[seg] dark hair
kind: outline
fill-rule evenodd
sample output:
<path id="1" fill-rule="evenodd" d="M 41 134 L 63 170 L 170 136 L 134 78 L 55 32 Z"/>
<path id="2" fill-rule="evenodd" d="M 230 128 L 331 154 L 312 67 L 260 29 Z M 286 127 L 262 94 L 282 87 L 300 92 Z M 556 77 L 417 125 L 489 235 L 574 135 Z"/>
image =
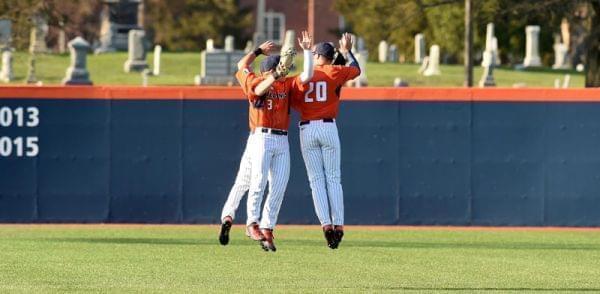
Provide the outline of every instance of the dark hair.
<path id="1" fill-rule="evenodd" d="M 334 55 L 334 59 L 333 60 L 332 65 L 345 65 L 347 61 L 346 60 L 342 54 L 336 49 L 336 51 Z"/>

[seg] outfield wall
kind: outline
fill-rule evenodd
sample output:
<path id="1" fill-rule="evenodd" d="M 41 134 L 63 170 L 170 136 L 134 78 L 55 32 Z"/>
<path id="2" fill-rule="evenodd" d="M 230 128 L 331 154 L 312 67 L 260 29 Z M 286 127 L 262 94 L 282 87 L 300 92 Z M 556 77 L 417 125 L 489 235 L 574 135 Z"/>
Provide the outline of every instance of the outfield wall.
<path id="1" fill-rule="evenodd" d="M 600 226 L 600 90 L 508 89 L 430 89 L 401 88 L 349 89 L 342 90 L 343 101 L 338 122 L 342 145 L 342 172 L 347 222 L 353 224 L 521 225 Z M 98 222 L 215 223 L 234 179 L 247 136 L 247 104 L 238 88 L 194 87 L 0 87 L 0 222 Z M 299 146 L 297 118 L 295 113 L 290 131 L 291 177 L 280 215 L 280 223 L 308 224 L 317 222 Z M 245 204 L 238 218 L 245 219 Z"/>

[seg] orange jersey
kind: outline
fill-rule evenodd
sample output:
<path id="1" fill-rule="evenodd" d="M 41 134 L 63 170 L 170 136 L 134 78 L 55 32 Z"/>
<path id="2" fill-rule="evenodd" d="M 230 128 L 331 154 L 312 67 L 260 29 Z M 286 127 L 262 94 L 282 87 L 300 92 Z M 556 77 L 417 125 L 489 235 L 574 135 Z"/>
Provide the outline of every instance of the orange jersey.
<path id="1" fill-rule="evenodd" d="M 319 66 L 315 66 L 312 79 L 307 84 L 298 84 L 299 90 L 292 99 L 292 107 L 300 112 L 301 116 L 301 120 L 315 120 L 327 118 L 336 118 L 338 113 L 340 94 L 340 90 L 344 83 L 355 78 L 360 74 L 360 70 L 356 67 L 351 66 L 329 65 L 323 65 Z"/>
<path id="2" fill-rule="evenodd" d="M 262 96 L 258 96 L 253 92 L 257 85 L 265 79 L 258 76 L 248 69 L 243 69 L 236 72 L 236 77 L 249 101 L 249 127 L 252 132 L 258 127 L 262 127 L 283 130 L 288 130 L 290 117 L 289 105 L 291 89 L 298 86 L 295 85 L 299 83 L 296 77 L 287 77 L 284 82 L 275 81 L 270 88 L 267 93 Z"/>

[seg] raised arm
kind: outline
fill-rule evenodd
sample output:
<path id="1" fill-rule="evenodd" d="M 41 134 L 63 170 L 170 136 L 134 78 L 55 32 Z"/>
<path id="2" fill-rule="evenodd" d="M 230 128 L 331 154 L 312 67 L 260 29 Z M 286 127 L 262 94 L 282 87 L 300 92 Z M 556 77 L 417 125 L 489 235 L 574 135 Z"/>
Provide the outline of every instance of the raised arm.
<path id="1" fill-rule="evenodd" d="M 313 61 L 311 49 L 312 45 L 312 36 L 309 35 L 307 31 L 302 31 L 302 39 L 298 38 L 298 42 L 300 46 L 303 50 L 303 70 L 300 76 L 300 83 L 305 84 L 311 80 L 314 72 Z"/>
<path id="2" fill-rule="evenodd" d="M 353 40 L 352 35 L 348 33 L 344 33 L 341 38 L 339 42 L 340 46 L 340 52 L 345 55 L 344 56 L 349 63 L 348 65 L 354 67 L 358 69 L 360 74 L 360 67 L 358 62 L 354 56 L 351 51 Z"/>
<path id="3" fill-rule="evenodd" d="M 256 58 L 258 56 L 261 54 L 269 55 L 270 53 L 273 49 L 275 45 L 272 41 L 266 41 L 257 48 L 252 52 L 250 52 L 243 57 L 238 63 L 237 66 L 238 70 L 241 70 L 245 68 L 251 67 L 251 66 L 253 62 Z"/>

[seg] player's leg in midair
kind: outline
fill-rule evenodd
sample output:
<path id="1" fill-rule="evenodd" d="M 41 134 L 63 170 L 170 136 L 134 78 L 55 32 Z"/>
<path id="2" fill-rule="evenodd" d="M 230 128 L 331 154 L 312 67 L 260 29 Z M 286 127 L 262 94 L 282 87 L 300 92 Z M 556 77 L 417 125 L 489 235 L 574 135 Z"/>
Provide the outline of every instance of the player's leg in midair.
<path id="1" fill-rule="evenodd" d="M 276 136 L 279 138 L 274 138 L 278 143 L 271 163 L 269 175 L 269 193 L 265 201 L 261 219 L 260 228 L 266 239 L 263 243 L 263 249 L 275 251 L 275 246 L 273 240 L 273 230 L 276 224 L 280 209 L 282 204 L 290 173 L 290 158 L 288 141 L 286 136 Z"/>

